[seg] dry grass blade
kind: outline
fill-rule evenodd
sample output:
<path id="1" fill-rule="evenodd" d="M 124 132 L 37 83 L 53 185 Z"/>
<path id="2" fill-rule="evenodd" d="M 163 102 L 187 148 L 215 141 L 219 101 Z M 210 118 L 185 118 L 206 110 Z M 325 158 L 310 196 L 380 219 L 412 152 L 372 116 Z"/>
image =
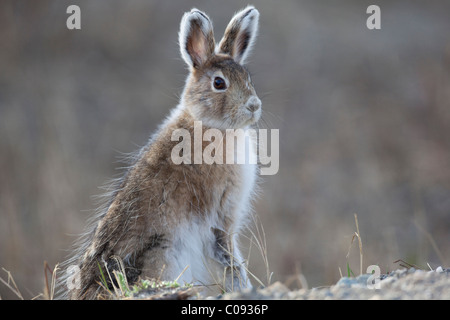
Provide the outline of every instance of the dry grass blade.
<path id="1" fill-rule="evenodd" d="M 394 263 L 399 263 L 399 266 L 403 267 L 407 269 L 412 268 L 419 269 L 423 269 L 419 267 L 418 266 L 407 262 L 401 259 L 399 259 L 393 262 Z"/>
<path id="2" fill-rule="evenodd" d="M 54 299 L 54 293 L 56 285 L 56 275 L 58 268 L 58 263 L 52 271 L 52 269 L 47 262 L 48 261 L 44 261 L 44 268 L 45 284 L 44 291 L 43 295 L 45 299 L 52 300 Z M 51 275 L 51 281 L 49 286 L 48 277 L 48 275 L 47 277 L 48 271 Z"/>
<path id="3" fill-rule="evenodd" d="M 106 261 L 104 261 L 104 266 L 107 274 L 109 278 L 111 284 L 114 290 L 115 298 L 123 296 L 120 293 L 119 288 L 115 285 L 112 277 L 109 271 Z M 113 273 L 116 279 L 116 277 L 115 270 L 114 269 Z M 105 286 L 107 286 L 106 283 Z M 108 291 L 110 292 L 109 289 Z"/>
<path id="4" fill-rule="evenodd" d="M 360 275 L 364 274 L 363 273 L 363 256 L 362 245 L 362 241 L 360 235 L 359 227 L 358 223 L 357 214 L 354 214 L 356 227 L 357 231 L 356 235 L 358 239 L 359 244 L 360 256 Z"/>
<path id="5" fill-rule="evenodd" d="M 106 262 L 104 262 L 105 268 L 112 285 L 116 298 L 122 298 L 126 297 L 128 292 L 130 292 L 130 290 L 127 278 L 126 279 L 125 267 L 121 258 L 117 256 L 113 256 L 110 258 L 114 259 L 119 267 L 119 270 L 114 270 L 112 271 L 115 281 L 115 283 L 113 280 L 109 270 Z"/>
<path id="6" fill-rule="evenodd" d="M 426 237 L 430 243 L 439 259 L 441 263 L 441 264 L 445 265 L 446 264 L 446 260 L 444 257 L 444 256 L 438 247 L 434 239 L 430 233 L 425 230 L 418 222 L 417 220 L 413 220 L 415 225 L 419 231 L 423 233 Z"/>
<path id="7" fill-rule="evenodd" d="M 58 263 L 54 268 L 52 272 L 51 284 L 50 289 L 50 294 L 49 299 L 52 300 L 54 299 L 54 295 L 56 284 L 56 276 L 58 268 Z"/>
<path id="8" fill-rule="evenodd" d="M 267 252 L 267 247 L 266 236 L 264 228 L 261 221 L 257 221 L 257 215 L 252 215 L 253 222 L 255 231 L 249 228 L 252 237 L 250 239 L 250 244 L 255 243 L 260 253 L 264 263 L 266 272 L 266 285 L 269 286 L 271 282 L 271 279 L 273 274 L 270 270 Z M 255 277 L 252 273 L 249 272 L 257 281 L 261 283 L 261 281 Z"/>
<path id="9" fill-rule="evenodd" d="M 362 276 L 363 272 L 363 258 L 362 241 L 360 235 L 358 222 L 356 213 L 355 215 L 354 213 L 356 228 L 357 230 L 352 236 L 351 242 L 346 257 L 348 260 L 352 246 L 355 239 L 356 237 L 358 240 L 360 255 L 360 273 Z M 347 264 L 347 268 L 349 268 L 348 266 L 348 262 Z"/>
<path id="10" fill-rule="evenodd" d="M 7 270 L 3 268 L 1 269 L 6 272 L 8 276 L 7 281 L 0 277 L 0 282 L 1 282 L 9 288 L 19 299 L 24 300 L 24 299 L 17 286 L 10 272 L 10 271 Z"/>
<path id="11" fill-rule="evenodd" d="M 174 281 L 177 282 L 178 282 L 178 281 L 180 278 L 186 271 L 189 267 L 189 265 L 186 265 L 186 266 Z"/>

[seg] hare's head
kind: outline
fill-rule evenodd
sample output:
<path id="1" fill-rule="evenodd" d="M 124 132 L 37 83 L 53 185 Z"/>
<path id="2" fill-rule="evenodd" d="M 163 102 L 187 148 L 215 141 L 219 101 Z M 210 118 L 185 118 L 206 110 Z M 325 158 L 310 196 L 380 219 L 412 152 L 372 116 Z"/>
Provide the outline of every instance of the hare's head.
<path id="1" fill-rule="evenodd" d="M 255 39 L 258 27 L 259 12 L 253 7 L 249 6 L 235 15 L 230 22 L 221 41 L 216 45 L 214 38 L 212 23 L 206 14 L 196 9 L 184 14 L 181 23 L 179 35 L 179 40 L 181 55 L 190 68 L 190 73 L 182 97 L 182 103 L 188 108 L 195 119 L 202 121 L 204 125 L 220 129 L 235 128 L 242 128 L 257 122 L 261 115 L 261 102 L 256 93 L 248 71 L 243 65 Z"/>

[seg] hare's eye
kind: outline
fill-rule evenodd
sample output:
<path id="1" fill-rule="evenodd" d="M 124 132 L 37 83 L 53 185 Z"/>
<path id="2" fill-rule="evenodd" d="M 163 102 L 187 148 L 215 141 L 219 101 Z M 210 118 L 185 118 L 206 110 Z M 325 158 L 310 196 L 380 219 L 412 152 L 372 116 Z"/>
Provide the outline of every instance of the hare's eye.
<path id="1" fill-rule="evenodd" d="M 224 79 L 220 77 L 215 77 L 213 83 L 215 89 L 220 90 L 225 90 L 226 88 L 226 83 Z"/>

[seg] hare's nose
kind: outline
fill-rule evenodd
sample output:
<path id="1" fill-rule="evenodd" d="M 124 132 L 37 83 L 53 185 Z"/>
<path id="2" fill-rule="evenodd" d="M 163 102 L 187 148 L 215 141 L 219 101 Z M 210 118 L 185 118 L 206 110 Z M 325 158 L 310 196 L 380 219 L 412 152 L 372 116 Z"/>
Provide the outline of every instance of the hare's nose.
<path id="1" fill-rule="evenodd" d="M 261 102 L 259 98 L 254 96 L 253 96 L 247 101 L 246 106 L 247 110 L 251 111 L 249 112 L 254 112 L 261 108 Z"/>
<path id="2" fill-rule="evenodd" d="M 258 104 L 251 104 L 246 106 L 247 110 L 252 111 L 250 112 L 254 112 L 257 111 L 260 107 L 260 105 Z"/>

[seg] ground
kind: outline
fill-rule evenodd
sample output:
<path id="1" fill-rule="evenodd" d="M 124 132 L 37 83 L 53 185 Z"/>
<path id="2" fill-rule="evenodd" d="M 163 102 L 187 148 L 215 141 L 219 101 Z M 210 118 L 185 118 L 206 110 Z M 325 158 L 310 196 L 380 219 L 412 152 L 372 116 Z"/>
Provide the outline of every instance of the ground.
<path id="1" fill-rule="evenodd" d="M 208 297 L 205 299 L 236 300 L 263 300 L 267 299 L 308 300 L 336 299 L 341 300 L 412 300 L 450 300 L 450 269 L 444 269 L 440 267 L 431 271 L 417 270 L 413 268 L 407 269 L 399 269 L 381 276 L 379 282 L 379 288 L 369 288 L 368 283 L 370 275 L 367 274 L 351 278 L 343 277 L 334 285 L 327 287 L 314 288 L 310 289 L 290 290 L 280 282 L 276 282 L 265 288 L 255 288 L 238 292 L 228 293 L 214 297 Z M 134 297 L 140 299 L 199 299 L 195 292 L 195 287 L 185 288 L 180 287 L 155 294 L 155 292 L 142 292 Z M 373 282 L 374 287 L 377 285 Z"/>

